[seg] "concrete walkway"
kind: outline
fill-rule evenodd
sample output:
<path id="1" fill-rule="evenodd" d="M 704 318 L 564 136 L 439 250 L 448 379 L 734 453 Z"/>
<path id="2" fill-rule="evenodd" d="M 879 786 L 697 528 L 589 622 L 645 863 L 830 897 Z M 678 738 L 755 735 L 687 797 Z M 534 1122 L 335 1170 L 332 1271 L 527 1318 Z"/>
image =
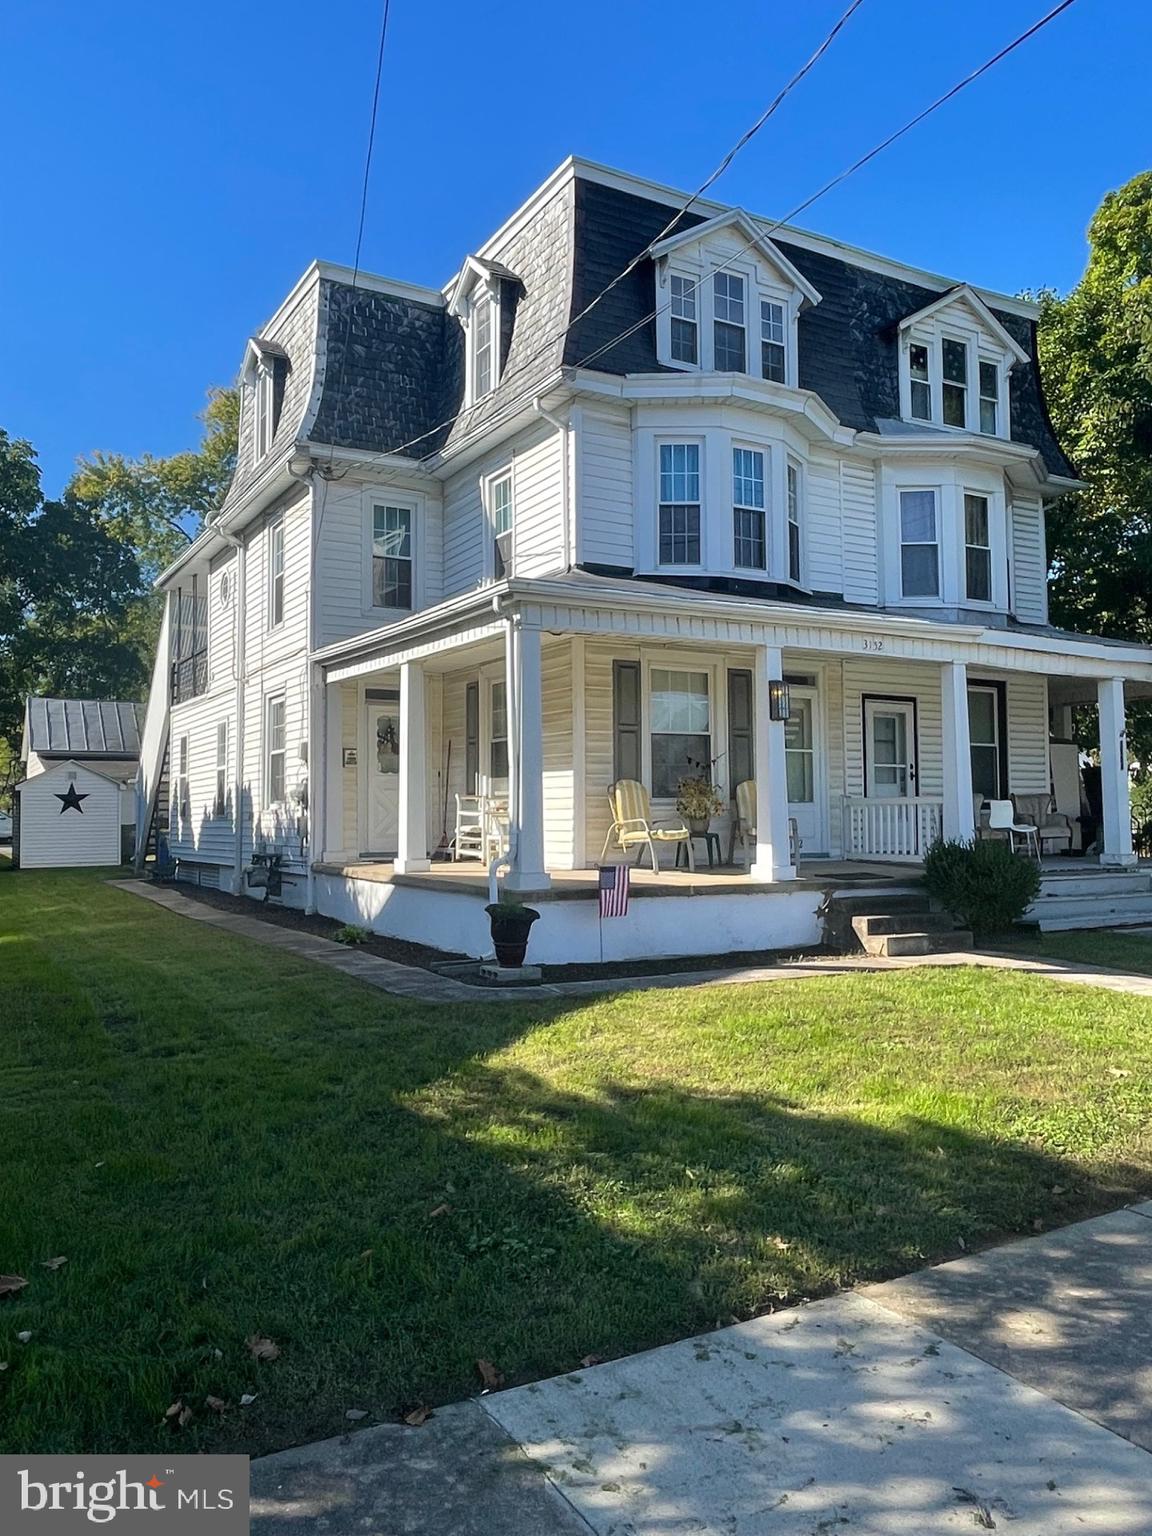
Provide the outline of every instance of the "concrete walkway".
<path id="1" fill-rule="evenodd" d="M 816 977 L 843 972 L 877 972 L 929 966 L 969 966 L 1025 972 L 1056 981 L 1102 988 L 1137 996 L 1152 997 L 1152 977 L 1070 962 L 1042 960 L 993 952 L 965 951 L 899 959 L 866 956 L 820 957 L 768 967 L 739 967 L 728 970 L 675 971 L 638 977 L 606 978 L 514 988 L 478 987 L 416 967 L 365 954 L 331 940 L 246 915 L 221 910 L 187 896 L 174 887 L 137 880 L 121 880 L 108 883 L 177 914 L 327 966 L 384 991 L 425 1003 L 475 1003 L 589 996 L 616 992 L 692 986 L 745 985 Z"/>
<path id="2" fill-rule="evenodd" d="M 262 1536 L 482 1536 L 680 1536 L 691 1531 L 707 1536 L 925 1536 L 936 1531 L 1006 1530 L 1014 1536 L 1138 1536 L 1152 1532 L 1152 1213 L 1151 1203 L 894 1280 L 607 1364 L 443 1409 L 417 1429 L 391 1425 L 252 1462 L 252 1529 Z"/>
<path id="3" fill-rule="evenodd" d="M 1004 1530 L 1016 1536 L 1148 1536 L 1152 1525 L 1152 1211 L 1151 1203 L 892 1281 L 593 1368 L 443 1409 L 419 1429 L 389 1426 L 256 1460 L 252 1465 L 253 1529 L 260 1536 L 574 1536 L 677 1536 L 691 1532 L 709 1536 L 925 1536 L 929 1533 Z"/>

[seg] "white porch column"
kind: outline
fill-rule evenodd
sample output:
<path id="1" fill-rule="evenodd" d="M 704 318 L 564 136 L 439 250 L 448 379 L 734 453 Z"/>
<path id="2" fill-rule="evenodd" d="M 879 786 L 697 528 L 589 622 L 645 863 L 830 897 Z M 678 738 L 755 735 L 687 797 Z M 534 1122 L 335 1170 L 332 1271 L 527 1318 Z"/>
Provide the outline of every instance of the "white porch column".
<path id="1" fill-rule="evenodd" d="M 509 720 L 509 816 L 512 853 L 510 869 L 503 883 L 506 890 L 517 892 L 547 891 L 551 883 L 545 868 L 544 843 L 541 631 L 510 625 L 507 631 L 507 693 Z"/>
<path id="2" fill-rule="evenodd" d="M 1102 803 L 1103 807 L 1103 847 L 1100 864 L 1114 867 L 1127 867 L 1137 863 L 1132 841 L 1130 801 L 1123 678 L 1111 678 L 1098 680 L 1098 697 Z"/>
<path id="3" fill-rule="evenodd" d="M 343 693 L 341 684 L 324 684 L 323 688 L 324 702 L 323 802 L 324 826 L 318 829 L 323 850 L 321 858 L 344 850 L 343 817 Z"/>
<path id="4" fill-rule="evenodd" d="M 971 841 L 975 835 L 970 733 L 966 665 L 958 661 L 943 664 L 941 671 L 943 782 L 942 831 L 946 839 Z"/>
<path id="5" fill-rule="evenodd" d="M 400 664 L 400 751 L 398 851 L 394 866 L 396 873 L 413 873 L 429 869 L 426 794 L 427 773 L 426 768 L 426 687 L 423 662 L 411 661 Z"/>
<path id="6" fill-rule="evenodd" d="M 749 872 L 753 879 L 765 881 L 787 881 L 795 879 L 797 871 L 791 860 L 788 821 L 788 801 L 784 723 L 769 719 L 769 681 L 782 678 L 782 655 L 779 647 L 758 646 L 755 653 L 754 676 L 754 748 L 756 795 L 756 845 L 755 858 Z"/>

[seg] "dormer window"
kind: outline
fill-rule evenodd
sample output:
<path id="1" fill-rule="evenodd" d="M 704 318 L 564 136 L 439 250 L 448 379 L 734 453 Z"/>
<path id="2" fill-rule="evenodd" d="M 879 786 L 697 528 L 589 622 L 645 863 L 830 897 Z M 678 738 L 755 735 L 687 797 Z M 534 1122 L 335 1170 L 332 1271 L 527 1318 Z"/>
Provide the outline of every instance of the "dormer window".
<path id="1" fill-rule="evenodd" d="M 244 408 L 251 413 L 252 462 L 260 463 L 271 450 L 279 421 L 285 386 L 290 365 L 287 352 L 278 344 L 259 337 L 250 340 L 244 373 L 247 399 Z"/>
<path id="2" fill-rule="evenodd" d="M 819 292 L 745 214 L 736 209 L 651 246 L 656 272 L 657 355 L 661 363 L 674 369 L 743 374 L 792 387 L 798 385 L 797 320 L 802 309 L 820 302 Z"/>
<path id="3" fill-rule="evenodd" d="M 471 365 L 471 381 L 470 400 L 474 402 L 486 396 L 493 387 L 493 310 L 498 311 L 498 300 L 494 304 L 490 293 L 479 293 L 473 303 L 468 341 Z"/>
<path id="4" fill-rule="evenodd" d="M 972 289 L 957 289 L 901 322 L 901 414 L 905 419 L 990 436 L 1008 436 L 1006 414 L 1003 408 L 1009 371 L 1018 362 L 1027 362 L 1027 354 Z"/>

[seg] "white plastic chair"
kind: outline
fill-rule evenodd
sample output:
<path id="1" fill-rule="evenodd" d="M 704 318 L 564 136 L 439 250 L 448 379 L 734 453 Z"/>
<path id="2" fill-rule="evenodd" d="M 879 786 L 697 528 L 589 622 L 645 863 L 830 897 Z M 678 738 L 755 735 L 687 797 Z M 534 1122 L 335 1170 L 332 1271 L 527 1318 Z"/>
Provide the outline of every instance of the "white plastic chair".
<path id="1" fill-rule="evenodd" d="M 1010 847 L 1015 851 L 1015 841 L 1018 837 L 1023 839 L 1026 851 L 1031 851 L 1039 864 L 1040 861 L 1040 846 L 1037 826 L 1027 823 L 1015 821 L 1015 809 L 1011 800 L 989 799 L 988 804 L 988 827 L 990 831 L 1007 833 Z"/>

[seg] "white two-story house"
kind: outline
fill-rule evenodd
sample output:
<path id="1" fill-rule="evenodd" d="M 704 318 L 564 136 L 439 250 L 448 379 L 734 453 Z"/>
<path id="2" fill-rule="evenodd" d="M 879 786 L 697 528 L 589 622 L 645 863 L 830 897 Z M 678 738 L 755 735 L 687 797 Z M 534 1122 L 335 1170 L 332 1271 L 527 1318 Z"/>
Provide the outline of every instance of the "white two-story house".
<path id="1" fill-rule="evenodd" d="M 630 918 L 612 925 L 612 953 L 676 954 L 812 942 L 820 903 L 846 861 L 919 860 L 934 835 L 973 836 L 975 800 L 1049 791 L 1051 733 L 1066 734 L 1071 705 L 1099 704 L 1104 863 L 1133 862 L 1124 749 L 1125 700 L 1152 690 L 1152 651 L 1056 630 L 1047 622 L 1045 504 L 1078 483 L 1051 430 L 1037 371 L 1034 306 L 711 203 L 677 217 L 683 194 L 570 159 L 438 290 L 315 264 L 246 348 L 238 471 L 221 511 L 161 580 L 169 602 L 145 738 L 145 815 L 167 751 L 169 846 L 184 875 L 244 891 L 254 862 L 275 855 L 285 900 L 447 948 L 485 952 L 487 871 L 435 859 L 454 829 L 455 797 L 496 785 L 509 801 L 504 887 L 532 895 L 541 913 L 532 953 L 548 961 L 599 957 L 595 878 L 610 820 L 608 785 L 621 777 L 641 780 L 657 814 L 670 814 L 686 761 L 708 761 L 726 800 L 742 779 L 756 783 L 756 844 L 749 866 L 704 880 L 637 875 Z"/>

